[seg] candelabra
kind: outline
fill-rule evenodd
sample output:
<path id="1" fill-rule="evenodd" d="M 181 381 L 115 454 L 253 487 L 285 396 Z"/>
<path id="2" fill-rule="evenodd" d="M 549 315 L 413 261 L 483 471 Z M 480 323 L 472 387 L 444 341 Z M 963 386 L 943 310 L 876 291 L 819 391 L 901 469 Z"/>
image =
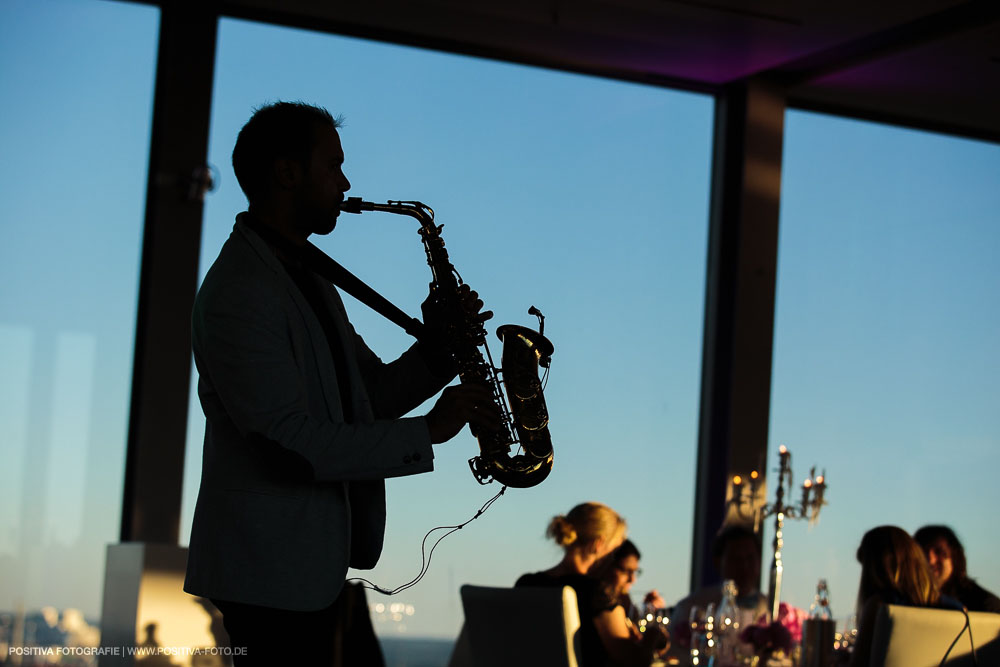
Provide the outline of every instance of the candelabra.
<path id="1" fill-rule="evenodd" d="M 761 481 L 757 471 L 752 471 L 746 483 L 740 475 L 734 475 L 732 482 L 732 494 L 728 504 L 743 518 L 753 520 L 754 532 L 759 534 L 762 522 L 771 516 L 775 516 L 775 532 L 773 542 L 773 557 L 770 577 L 768 602 L 772 620 L 778 620 L 783 565 L 782 558 L 784 520 L 789 519 L 808 519 L 811 525 L 817 522 L 822 505 L 826 504 L 824 497 L 827 486 L 825 472 L 817 477 L 814 466 L 810 471 L 810 476 L 802 484 L 802 496 L 799 503 L 785 504 L 786 491 L 791 496 L 792 485 L 791 454 L 785 445 L 779 445 L 779 468 L 774 502 L 770 504 L 761 504 L 756 501 Z"/>

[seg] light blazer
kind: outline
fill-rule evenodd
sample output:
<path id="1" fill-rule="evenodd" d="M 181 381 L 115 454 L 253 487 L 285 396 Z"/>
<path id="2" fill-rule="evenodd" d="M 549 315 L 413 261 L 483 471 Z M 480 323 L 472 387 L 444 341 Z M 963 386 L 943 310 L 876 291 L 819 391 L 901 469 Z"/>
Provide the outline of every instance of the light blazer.
<path id="1" fill-rule="evenodd" d="M 201 482 L 191 533 L 185 591 L 200 596 L 294 610 L 316 610 L 331 604 L 341 590 L 348 567 L 373 568 L 382 550 L 385 518 L 384 478 L 432 471 L 433 451 L 424 417 L 399 418 L 441 389 L 447 380 L 434 377 L 414 347 L 390 364 L 383 364 L 352 329 L 335 288 L 324 282 L 324 297 L 337 325 L 348 362 L 355 423 L 345 424 L 334 362 L 323 329 L 312 309 L 269 246 L 239 219 L 199 290 L 192 315 L 193 350 L 199 377 L 198 393 L 207 420 Z"/>

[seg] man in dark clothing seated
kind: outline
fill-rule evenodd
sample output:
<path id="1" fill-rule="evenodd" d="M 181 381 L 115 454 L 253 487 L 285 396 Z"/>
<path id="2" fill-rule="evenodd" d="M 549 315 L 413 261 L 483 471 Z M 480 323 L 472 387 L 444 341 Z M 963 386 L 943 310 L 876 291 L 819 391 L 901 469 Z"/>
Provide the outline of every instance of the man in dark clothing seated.
<path id="1" fill-rule="evenodd" d="M 1000 613 L 1000 598 L 979 585 L 967 575 L 964 548 L 954 532 L 949 527 L 942 525 L 927 525 L 915 532 L 914 538 L 920 545 L 926 555 L 936 582 L 942 594 L 958 600 L 970 611 Z"/>

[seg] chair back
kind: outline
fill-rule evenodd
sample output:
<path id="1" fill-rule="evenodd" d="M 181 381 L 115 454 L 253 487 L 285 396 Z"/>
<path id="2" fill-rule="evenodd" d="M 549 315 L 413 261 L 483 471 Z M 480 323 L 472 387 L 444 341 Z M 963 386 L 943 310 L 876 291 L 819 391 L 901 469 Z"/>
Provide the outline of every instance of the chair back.
<path id="1" fill-rule="evenodd" d="M 879 611 L 874 631 L 870 664 L 874 667 L 938 667 L 952 643 L 965 626 L 965 616 L 961 611 L 885 604 Z M 1000 665 L 1000 614 L 969 612 L 970 625 L 979 665 Z M 974 665 L 969 629 L 965 630 L 952 648 L 946 663 L 949 667 L 962 667 Z"/>
<path id="2" fill-rule="evenodd" d="M 465 585 L 460 589 L 466 619 L 463 633 L 466 637 L 473 664 L 479 667 L 508 667 L 515 665 L 522 667 L 580 667 L 578 656 L 580 619 L 575 591 L 570 587 L 529 587 L 501 588 Z"/>

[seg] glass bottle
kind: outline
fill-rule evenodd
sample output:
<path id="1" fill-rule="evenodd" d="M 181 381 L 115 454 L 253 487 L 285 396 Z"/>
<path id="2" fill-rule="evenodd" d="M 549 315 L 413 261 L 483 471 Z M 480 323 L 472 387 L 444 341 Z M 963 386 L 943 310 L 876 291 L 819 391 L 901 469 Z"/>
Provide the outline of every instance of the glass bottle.
<path id="1" fill-rule="evenodd" d="M 809 609 L 808 617 L 811 619 L 832 620 L 833 616 L 830 608 L 828 587 L 826 579 L 819 579 L 814 600 Z"/>
<path id="2" fill-rule="evenodd" d="M 712 611 L 711 603 L 707 609 L 703 609 L 697 606 L 692 606 L 689 614 L 690 634 L 690 664 L 695 666 L 706 664 L 708 657 L 704 654 L 705 646 L 705 638 L 707 619 L 711 617 Z"/>
<path id="3" fill-rule="evenodd" d="M 826 579 L 820 579 L 817 586 L 815 598 L 809 609 L 808 617 L 803 626 L 803 630 L 800 665 L 804 667 L 820 667 L 832 664 L 832 655 L 835 642 L 835 624 L 829 602 L 829 595 Z"/>
<path id="4" fill-rule="evenodd" d="M 736 601 L 737 593 L 737 588 L 734 580 L 724 580 L 722 587 L 722 597 L 719 607 L 715 614 L 715 651 L 711 658 L 711 664 L 715 667 L 722 667 L 736 664 L 736 654 L 739 642 L 740 629 L 739 625 L 739 612 Z"/>

